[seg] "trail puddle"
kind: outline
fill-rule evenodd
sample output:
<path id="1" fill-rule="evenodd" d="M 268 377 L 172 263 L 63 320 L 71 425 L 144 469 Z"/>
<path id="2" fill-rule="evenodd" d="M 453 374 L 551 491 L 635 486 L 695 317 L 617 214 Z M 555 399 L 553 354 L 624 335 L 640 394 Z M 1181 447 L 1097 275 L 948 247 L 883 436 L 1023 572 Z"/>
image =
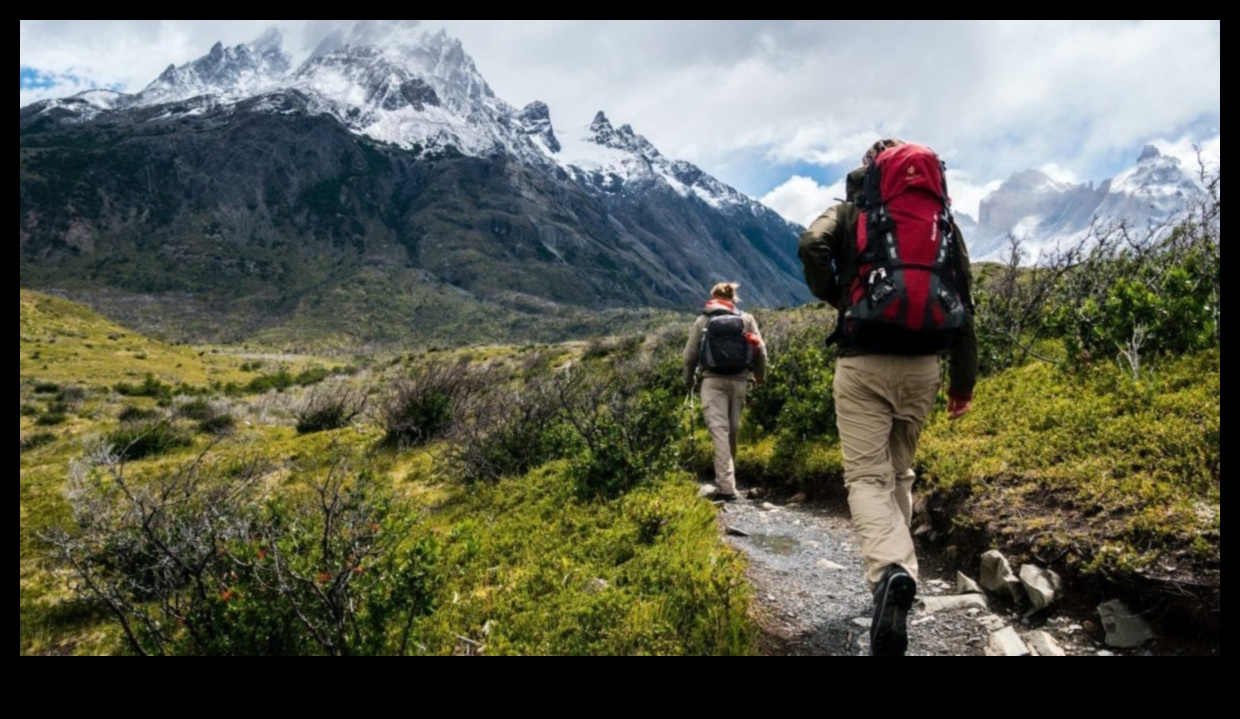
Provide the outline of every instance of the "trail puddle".
<path id="1" fill-rule="evenodd" d="M 770 553 L 782 556 L 793 556 L 800 547 L 800 542 L 792 537 L 784 535 L 751 534 L 748 539 L 758 547 Z"/>

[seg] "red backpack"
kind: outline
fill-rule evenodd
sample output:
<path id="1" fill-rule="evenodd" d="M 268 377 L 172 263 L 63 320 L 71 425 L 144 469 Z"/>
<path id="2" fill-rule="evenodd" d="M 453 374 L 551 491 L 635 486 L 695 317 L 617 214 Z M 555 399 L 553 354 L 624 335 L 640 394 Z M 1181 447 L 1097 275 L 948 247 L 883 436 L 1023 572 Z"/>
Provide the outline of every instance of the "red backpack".
<path id="1" fill-rule="evenodd" d="M 843 292 L 846 305 L 842 330 L 852 343 L 872 351 L 899 354 L 929 353 L 947 349 L 952 333 L 967 322 L 954 226 L 942 161 L 929 147 L 913 144 L 901 144 L 885 149 L 869 164 L 857 204 L 860 211 L 856 230 L 857 272 Z"/>

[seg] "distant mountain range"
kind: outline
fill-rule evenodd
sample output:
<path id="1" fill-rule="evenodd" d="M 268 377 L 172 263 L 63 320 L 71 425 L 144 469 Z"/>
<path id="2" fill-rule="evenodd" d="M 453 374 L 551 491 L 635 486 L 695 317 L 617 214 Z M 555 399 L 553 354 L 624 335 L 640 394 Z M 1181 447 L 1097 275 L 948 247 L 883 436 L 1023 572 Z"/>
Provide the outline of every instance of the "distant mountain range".
<path id="1" fill-rule="evenodd" d="M 1020 239 L 1028 262 L 1057 248 L 1066 248 L 1087 237 L 1096 222 L 1100 228 L 1121 220 L 1139 231 L 1178 215 L 1202 189 L 1196 175 L 1182 167 L 1178 158 L 1163 155 L 1154 146 L 1146 146 L 1133 167 L 1108 180 L 1097 183 L 1074 184 L 1055 181 L 1039 170 L 1028 170 L 1015 174 L 981 202 L 976 224 L 969 220 L 962 227 L 974 261 L 1003 259 L 1011 236 Z"/>
<path id="2" fill-rule="evenodd" d="M 320 332 L 360 340 L 547 338 L 598 331 L 625 308 L 692 309 L 716 280 L 740 280 L 751 303 L 789 305 L 808 300 L 795 251 L 800 227 L 686 162 L 669 159 L 627 125 L 616 126 L 600 111 L 587 126 L 557 130 L 540 101 L 517 110 L 494 95 L 457 39 L 423 30 L 413 21 L 363 21 L 324 40 L 308 59 L 295 67 L 274 30 L 252 43 L 227 48 L 218 43 L 200 59 L 170 68 L 134 95 L 98 90 L 30 105 L 20 109 L 20 268 L 22 285 L 71 295 L 167 336 L 233 340 L 273 333 L 280 338 Z"/>

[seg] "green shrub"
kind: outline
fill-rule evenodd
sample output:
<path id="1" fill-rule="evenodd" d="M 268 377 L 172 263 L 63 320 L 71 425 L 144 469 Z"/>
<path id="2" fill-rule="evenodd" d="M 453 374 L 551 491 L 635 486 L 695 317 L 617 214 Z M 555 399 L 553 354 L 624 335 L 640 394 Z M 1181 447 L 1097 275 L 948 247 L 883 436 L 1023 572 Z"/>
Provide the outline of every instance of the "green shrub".
<path id="1" fill-rule="evenodd" d="M 176 414 L 183 417 L 194 420 L 201 421 L 209 419 L 217 414 L 217 410 L 212 405 L 210 401 L 204 397 L 197 397 L 176 406 Z"/>
<path id="2" fill-rule="evenodd" d="M 679 416 L 679 394 L 663 389 L 639 389 L 640 385 L 623 375 L 604 376 L 586 371 L 570 372 L 563 380 L 562 395 L 565 408 L 565 419 L 577 436 L 582 451 L 575 452 L 570 465 L 570 472 L 582 497 L 613 497 L 674 468 L 676 459 L 675 440 L 682 427 Z"/>
<path id="3" fill-rule="evenodd" d="M 286 368 L 282 368 L 273 374 L 265 374 L 254 378 L 244 386 L 243 390 L 249 393 L 262 394 L 272 390 L 281 391 L 293 386 L 296 382 L 293 376 Z"/>
<path id="4" fill-rule="evenodd" d="M 341 386 L 335 386 L 321 389 L 311 393 L 296 412 L 296 430 L 300 434 L 334 430 L 348 426 L 365 409 L 366 399 L 364 392 Z"/>
<path id="5" fill-rule="evenodd" d="M 84 387 L 73 385 L 69 385 L 61 388 L 56 394 L 56 401 L 70 405 L 77 405 L 86 399 L 87 391 Z"/>
<path id="6" fill-rule="evenodd" d="M 46 535 L 57 560 L 80 581 L 74 585 L 80 599 L 105 605 L 133 653 L 148 655 L 406 654 L 414 650 L 411 631 L 415 619 L 432 611 L 439 550 L 434 537 L 420 531 L 419 515 L 379 488 L 368 470 L 354 470 L 335 452 L 327 465 L 308 472 L 290 485 L 305 488 L 270 497 L 264 490 L 262 465 L 252 462 L 221 464 L 201 461 L 142 481 L 127 476 L 114 464 L 99 467 L 77 464 L 66 493 L 76 521 Z"/>
<path id="7" fill-rule="evenodd" d="M 221 412 L 212 415 L 201 420 L 197 426 L 200 431 L 205 433 L 219 435 L 228 433 L 236 427 L 236 418 L 230 414 Z"/>
<path id="8" fill-rule="evenodd" d="M 1219 173 L 1203 178 L 1206 191 L 1191 200 L 1179 224 L 1141 229 L 1123 222 L 1097 226 L 1075 245 L 1042 255 L 1033 266 L 1023 266 L 1025 257 L 1020 242 L 1012 239 L 1004 264 L 981 266 L 974 289 L 981 369 L 988 374 L 1021 364 L 1034 357 L 1078 369 L 1097 361 L 1118 358 L 1138 377 L 1145 361 L 1169 354 L 1192 352 L 1217 346 L 1220 340 L 1221 300 L 1221 221 Z M 1048 338 L 1061 339 L 1066 351 L 1057 356 L 1038 352 L 1039 344 Z"/>
<path id="9" fill-rule="evenodd" d="M 159 412 L 154 409 L 135 406 L 131 405 L 126 405 L 118 415 L 118 420 L 124 423 L 143 422 L 153 420 L 159 416 Z"/>
<path id="10" fill-rule="evenodd" d="M 128 383 L 118 383 L 113 389 L 118 393 L 125 396 L 148 397 L 159 399 L 171 399 L 174 389 L 169 385 L 158 380 L 153 375 L 148 373 L 145 377 L 143 383 L 139 385 L 135 385 Z"/>
<path id="11" fill-rule="evenodd" d="M 106 435 L 105 441 L 114 448 L 119 459 L 130 461 L 166 453 L 176 449 L 188 446 L 192 443 L 191 438 L 166 421 L 158 421 L 124 426 Z"/>
<path id="12" fill-rule="evenodd" d="M 464 406 L 496 381 L 491 371 L 473 369 L 465 362 L 450 364 L 442 362 L 431 362 L 414 369 L 409 377 L 398 379 L 379 407 L 378 421 L 385 430 L 385 442 L 397 446 L 412 446 L 425 443 L 444 436 L 452 429 Z"/>
<path id="13" fill-rule="evenodd" d="M 573 442 L 563 418 L 562 406 L 553 380 L 544 375 L 526 380 L 521 386 L 497 388 L 467 405 L 462 419 L 451 434 L 448 455 L 456 471 L 467 481 L 496 481 L 505 476 L 517 476 L 565 454 Z"/>
<path id="14" fill-rule="evenodd" d="M 311 367 L 299 373 L 294 378 L 294 383 L 299 386 L 307 386 L 318 383 L 331 376 L 336 372 L 324 367 Z"/>
<path id="15" fill-rule="evenodd" d="M 64 412 L 54 411 L 50 410 L 39 415 L 35 420 L 35 424 L 41 426 L 53 426 L 61 424 L 67 421 L 68 417 Z"/>
<path id="16" fill-rule="evenodd" d="M 778 432 L 798 440 L 832 436 L 837 434 L 833 399 L 834 349 L 827 349 L 824 343 L 831 321 L 826 311 L 804 315 L 778 315 L 764 331 L 769 357 L 766 382 L 752 390 L 748 398 L 747 421 L 767 432 Z"/>
<path id="17" fill-rule="evenodd" d="M 19 447 L 19 453 L 23 453 L 45 445 L 55 441 L 56 435 L 50 432 L 36 432 L 20 438 Z"/>

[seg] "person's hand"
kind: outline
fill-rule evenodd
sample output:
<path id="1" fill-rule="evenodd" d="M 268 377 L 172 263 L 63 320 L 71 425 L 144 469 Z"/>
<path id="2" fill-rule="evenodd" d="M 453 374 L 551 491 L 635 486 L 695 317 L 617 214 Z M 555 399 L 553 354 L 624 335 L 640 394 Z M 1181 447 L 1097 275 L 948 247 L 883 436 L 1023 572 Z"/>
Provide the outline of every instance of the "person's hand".
<path id="1" fill-rule="evenodd" d="M 949 396 L 947 407 L 949 420 L 954 420 L 958 419 L 965 414 L 971 409 L 971 398 L 967 399 Z"/>

